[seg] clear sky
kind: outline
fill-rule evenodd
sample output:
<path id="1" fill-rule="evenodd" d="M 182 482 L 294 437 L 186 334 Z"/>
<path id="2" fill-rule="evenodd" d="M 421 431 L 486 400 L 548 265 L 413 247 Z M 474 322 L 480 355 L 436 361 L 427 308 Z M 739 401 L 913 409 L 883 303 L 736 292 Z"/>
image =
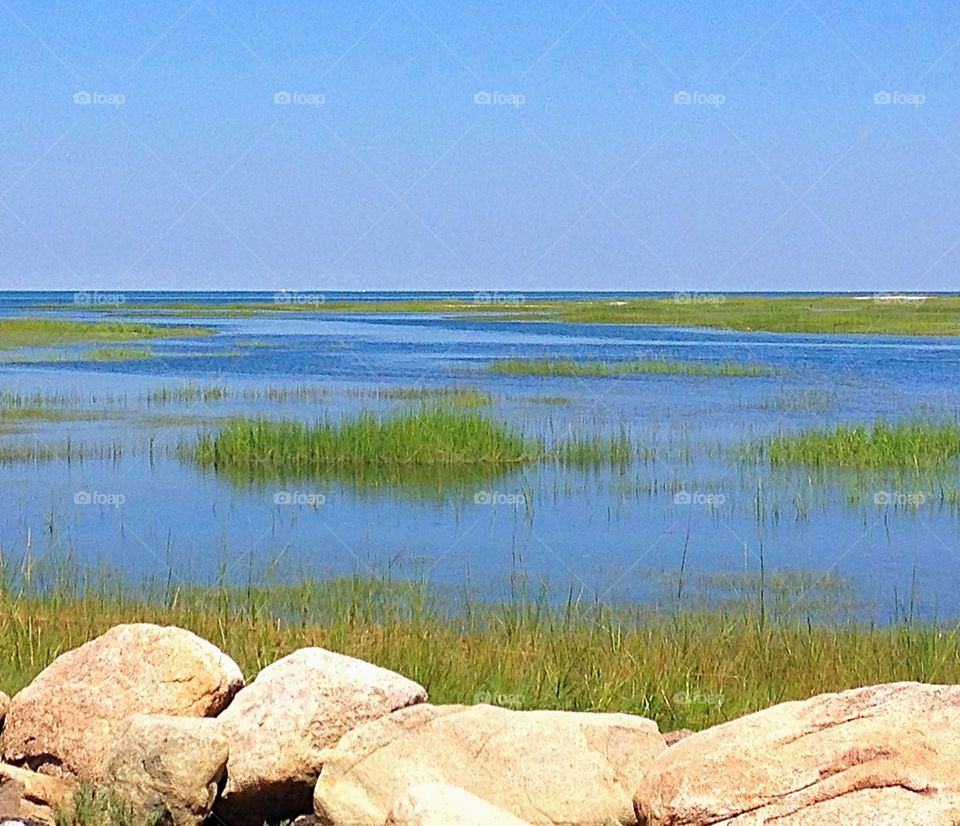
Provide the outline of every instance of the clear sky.
<path id="1" fill-rule="evenodd" d="M 954 0 L 830 0 L 639 2 L 624 0 L 264 2 L 197 0 L 158 3 L 0 0 L 0 289 L 444 289 L 957 290 L 960 264 L 960 5 Z"/>

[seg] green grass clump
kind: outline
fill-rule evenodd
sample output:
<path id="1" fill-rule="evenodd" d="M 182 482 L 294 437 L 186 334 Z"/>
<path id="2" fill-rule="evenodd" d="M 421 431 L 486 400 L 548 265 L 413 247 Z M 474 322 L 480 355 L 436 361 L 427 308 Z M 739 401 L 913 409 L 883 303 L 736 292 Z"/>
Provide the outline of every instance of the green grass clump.
<path id="1" fill-rule="evenodd" d="M 769 443 L 767 450 L 770 462 L 777 465 L 794 464 L 855 469 L 902 469 L 933 470 L 955 465 L 960 451 L 960 425 L 917 422 L 905 422 L 893 424 L 880 420 L 869 426 L 839 425 L 831 430 L 811 429 L 798 434 L 778 436 Z"/>
<path id="2" fill-rule="evenodd" d="M 294 421 L 274 421 L 265 419 L 233 420 L 217 433 L 201 437 L 194 456 L 201 466 L 227 470 L 261 470 L 278 477 L 323 472 L 339 468 L 392 468 L 437 466 L 452 467 L 476 466 L 491 468 L 517 465 L 536 460 L 536 447 L 521 435 L 481 415 L 461 412 L 455 414 L 441 409 L 424 409 L 383 419 L 367 414 L 343 422 L 321 422 L 311 425 Z"/>
<path id="3" fill-rule="evenodd" d="M 149 348 L 143 348 L 139 349 L 131 348 L 99 348 L 83 354 L 80 358 L 85 361 L 98 362 L 116 362 L 149 360 L 155 357 L 154 352 Z"/>
<path id="4" fill-rule="evenodd" d="M 101 321 L 97 322 L 82 322 L 53 319 L 0 319 L 0 349 L 39 347 L 108 341 L 125 341 L 204 336 L 214 334 L 213 329 L 193 327 L 165 327 L 143 323 Z"/>
<path id="5" fill-rule="evenodd" d="M 502 375 L 557 377 L 613 377 L 640 374 L 694 376 L 701 377 L 721 376 L 730 377 L 747 377 L 775 375 L 775 371 L 760 365 L 730 362 L 716 363 L 683 361 L 664 359 L 653 359 L 630 362 L 614 362 L 511 358 L 494 362 L 487 368 L 490 372 Z"/>
<path id="6" fill-rule="evenodd" d="M 548 446 L 540 439 L 530 439 L 481 414 L 425 407 L 382 418 L 367 413 L 349 421 L 310 423 L 262 419 L 236 419 L 226 422 L 218 432 L 201 434 L 196 447 L 181 447 L 181 452 L 204 468 L 212 469 L 239 483 L 258 483 L 302 478 L 323 479 L 336 478 L 367 490 L 387 484 L 437 493 L 479 480 L 473 470 L 487 478 L 530 464 L 553 462 L 574 468 L 626 465 L 638 455 L 627 430 L 609 436 L 573 434 Z"/>
<path id="7" fill-rule="evenodd" d="M 370 389 L 359 391 L 358 395 L 386 400 L 409 401 L 420 401 L 427 402 L 439 400 L 445 403 L 463 407 L 479 407 L 488 406 L 493 403 L 493 397 L 484 391 L 472 387 L 462 386 L 447 386 L 435 387 L 415 386 L 413 387 L 391 387 Z"/>

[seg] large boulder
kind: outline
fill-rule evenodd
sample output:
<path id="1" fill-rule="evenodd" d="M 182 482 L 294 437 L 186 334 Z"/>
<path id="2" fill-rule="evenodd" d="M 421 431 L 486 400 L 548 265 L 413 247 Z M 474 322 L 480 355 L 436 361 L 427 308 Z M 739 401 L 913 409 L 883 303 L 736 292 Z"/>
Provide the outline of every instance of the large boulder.
<path id="1" fill-rule="evenodd" d="M 531 825 L 475 796 L 459 788 L 435 783 L 429 783 L 409 788 L 395 801 L 385 826 L 529 826 Z"/>
<path id="2" fill-rule="evenodd" d="M 848 826 L 853 823 L 874 826 L 957 826 L 960 816 L 960 687 L 895 683 L 818 696 L 805 701 L 784 703 L 687 737 L 670 748 L 645 774 L 635 796 L 636 813 L 643 826 L 702 826 L 719 823 L 729 826 Z"/>
<path id="3" fill-rule="evenodd" d="M 264 668 L 249 686 L 241 691 L 219 718 L 231 740 L 226 786 L 217 807 L 217 814 L 230 825 L 249 823 L 259 826 L 267 819 L 290 817 L 312 811 L 312 796 L 321 768 L 320 752 L 337 743 L 348 730 L 402 708 L 427 701 L 425 688 L 396 673 L 353 658 L 318 648 L 307 648 L 295 652 Z"/>
<path id="4" fill-rule="evenodd" d="M 239 667 L 214 645 L 183 629 L 146 624 L 120 625 L 76 649 L 61 655 L 11 701 L 2 737 L 2 755 L 9 762 L 48 773 L 72 775 L 91 782 L 100 780 L 119 728 L 128 716 L 140 713 L 198 717 L 213 716 L 220 712 L 244 683 Z"/>
<path id="5" fill-rule="evenodd" d="M 334 747 L 321 755 L 323 767 L 315 792 L 314 805 L 319 822 L 328 826 L 382 826 L 396 798 L 412 785 L 439 783 L 458 787 L 529 823 L 569 826 L 593 826 L 610 823 L 635 823 L 630 797 L 647 765 L 667 747 L 654 722 L 632 715 L 537 711 L 516 711 L 490 706 L 434 706 L 425 704 L 404 709 L 353 730 Z"/>
<path id="6" fill-rule="evenodd" d="M 174 717 L 163 715 L 134 715 L 128 719 L 119 731 L 105 772 L 104 784 L 120 798 L 130 804 L 137 815 L 142 817 L 155 810 L 165 810 L 172 826 L 200 826 L 210 815 L 218 790 L 218 785 L 225 772 L 229 753 L 228 742 L 222 726 L 216 719 L 204 718 Z"/>

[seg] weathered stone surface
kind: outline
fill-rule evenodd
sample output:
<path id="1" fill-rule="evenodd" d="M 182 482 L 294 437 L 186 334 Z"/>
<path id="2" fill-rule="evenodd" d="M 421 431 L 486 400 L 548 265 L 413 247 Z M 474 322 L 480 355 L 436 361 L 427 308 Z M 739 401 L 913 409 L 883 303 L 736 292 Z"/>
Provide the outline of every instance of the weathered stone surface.
<path id="1" fill-rule="evenodd" d="M 681 729 L 673 731 L 663 733 L 663 736 L 665 741 L 668 746 L 674 745 L 687 737 L 688 737 L 695 733 L 689 729 Z"/>
<path id="2" fill-rule="evenodd" d="M 785 703 L 687 737 L 664 753 L 643 777 L 635 796 L 636 813 L 643 826 L 703 826 L 722 823 L 726 826 L 851 826 L 957 826 L 960 816 L 960 687 L 898 683 L 818 696 L 806 701 Z"/>
<path id="3" fill-rule="evenodd" d="M 547 711 L 515 711 L 489 706 L 435 706 L 423 704 L 404 709 L 353 730 L 333 748 L 322 754 L 323 769 L 315 790 L 314 805 L 320 824 L 339 826 L 382 826 L 396 798 L 411 786 L 436 782 L 458 787 L 531 824 L 560 824 L 572 826 L 635 822 L 630 797 L 647 765 L 667 748 L 654 722 L 625 714 L 593 714 Z"/>
<path id="4" fill-rule="evenodd" d="M 218 784 L 225 772 L 229 753 L 227 737 L 217 719 L 205 718 L 175 717 L 160 715 L 134 715 L 128 719 L 120 730 L 106 769 L 104 784 L 123 800 L 131 804 L 137 814 L 142 816 L 158 809 L 165 809 L 173 826 L 199 826 L 210 815 L 218 790 Z"/>
<path id="5" fill-rule="evenodd" d="M 244 683 L 238 665 L 210 643 L 183 629 L 145 624 L 120 625 L 87 644 L 60 656 L 12 700 L 2 736 L 2 749 L 5 760 L 48 773 L 67 774 L 91 781 L 100 780 L 118 730 L 125 718 L 138 713 L 199 717 L 212 716 L 221 711 Z"/>
<path id="6" fill-rule="evenodd" d="M 447 785 L 430 783 L 409 788 L 395 801 L 385 826 L 531 826 L 528 823 L 461 789 Z"/>
<path id="7" fill-rule="evenodd" d="M 0 763 L 0 818 L 15 819 L 53 824 L 55 819 L 54 809 L 67 803 L 73 794 L 76 784 L 74 780 L 43 775 L 21 768 Z"/>
<path id="8" fill-rule="evenodd" d="M 10 697 L 4 692 L 0 691 L 0 728 L 2 728 L 3 721 L 5 720 L 11 701 Z"/>
<path id="9" fill-rule="evenodd" d="M 290 817 L 312 811 L 312 795 L 321 769 L 320 751 L 336 744 L 347 731 L 398 709 L 426 701 L 426 689 L 405 677 L 375 665 L 319 648 L 306 648 L 295 652 L 264 668 L 252 683 L 240 692 L 220 717 L 231 743 L 226 786 L 216 811 L 230 825 L 250 823 L 259 826 L 266 819 Z"/>

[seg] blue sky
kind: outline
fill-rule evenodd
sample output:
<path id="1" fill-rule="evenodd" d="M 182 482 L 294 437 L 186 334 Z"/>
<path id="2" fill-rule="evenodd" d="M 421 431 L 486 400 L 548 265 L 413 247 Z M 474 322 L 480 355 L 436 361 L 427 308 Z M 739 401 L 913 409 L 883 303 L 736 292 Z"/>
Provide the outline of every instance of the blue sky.
<path id="1" fill-rule="evenodd" d="M 425 0 L 245 3 L 203 0 L 150 4 L 0 1 L 0 289 L 444 289 L 957 290 L 960 262 L 960 7 L 955 2 L 728 2 L 629 3 L 624 0 L 429 3 Z"/>

